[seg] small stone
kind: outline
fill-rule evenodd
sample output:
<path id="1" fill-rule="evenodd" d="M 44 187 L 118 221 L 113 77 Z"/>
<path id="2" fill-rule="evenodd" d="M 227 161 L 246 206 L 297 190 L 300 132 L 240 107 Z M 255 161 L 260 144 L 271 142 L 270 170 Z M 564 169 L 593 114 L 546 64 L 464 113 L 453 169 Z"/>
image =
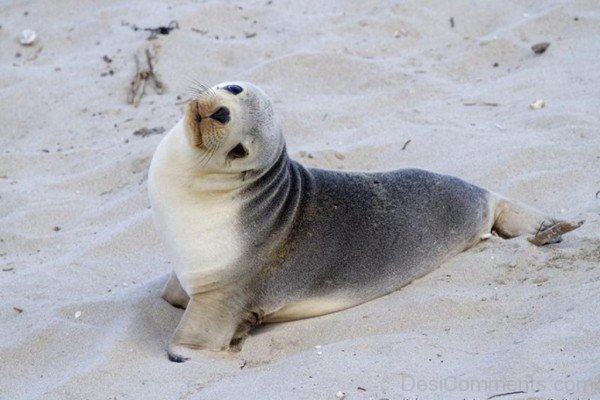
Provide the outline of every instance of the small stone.
<path id="1" fill-rule="evenodd" d="M 408 36 L 408 31 L 404 29 L 399 29 L 401 30 L 396 30 L 394 33 L 394 38 L 399 38 L 403 36 Z"/>
<path id="2" fill-rule="evenodd" d="M 345 157 L 342 153 L 336 152 L 335 151 L 334 155 L 337 159 L 341 160 L 345 159 Z"/>
<path id="3" fill-rule="evenodd" d="M 20 44 L 25 46 L 29 46 L 33 45 L 37 38 L 37 35 L 35 31 L 30 29 L 26 29 L 21 32 L 19 39 Z"/>
<path id="4" fill-rule="evenodd" d="M 536 44 L 531 47 L 532 51 L 536 54 L 541 54 L 545 52 L 550 45 L 550 43 L 548 42 L 542 42 Z"/>
<path id="5" fill-rule="evenodd" d="M 79 319 L 81 317 L 82 313 L 81 311 L 76 311 L 74 315 L 75 319 Z"/>
<path id="6" fill-rule="evenodd" d="M 537 110 L 541 109 L 545 107 L 545 102 L 543 99 L 539 99 L 529 105 L 532 110 Z"/>
<path id="7" fill-rule="evenodd" d="M 345 399 L 346 395 L 344 392 L 340 391 L 338 391 L 337 393 L 336 391 L 336 395 L 335 393 L 336 398 L 341 399 Z"/>

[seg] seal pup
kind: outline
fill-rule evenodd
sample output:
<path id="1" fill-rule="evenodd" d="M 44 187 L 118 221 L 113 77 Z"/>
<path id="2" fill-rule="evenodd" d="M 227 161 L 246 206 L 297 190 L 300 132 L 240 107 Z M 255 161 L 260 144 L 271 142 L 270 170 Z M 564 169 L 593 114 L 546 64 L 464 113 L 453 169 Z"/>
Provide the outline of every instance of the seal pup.
<path id="1" fill-rule="evenodd" d="M 392 292 L 435 269 L 446 259 L 473 246 L 494 231 L 506 238 L 546 231 L 545 241 L 556 240 L 559 235 L 577 227 L 577 223 L 560 222 L 537 210 L 456 178 L 417 169 L 405 169 L 382 173 L 342 172 L 306 168 L 288 157 L 279 120 L 267 95 L 259 88 L 247 82 L 228 82 L 200 90 L 196 98 L 187 104 L 184 116 L 160 143 L 154 155 L 149 172 L 149 195 L 157 227 L 174 257 L 174 270 L 163 292 L 163 299 L 186 310 L 168 345 L 169 359 L 182 363 L 190 356 L 188 349 L 239 350 L 250 329 L 264 322 L 279 322 L 320 315 L 348 308 Z"/>

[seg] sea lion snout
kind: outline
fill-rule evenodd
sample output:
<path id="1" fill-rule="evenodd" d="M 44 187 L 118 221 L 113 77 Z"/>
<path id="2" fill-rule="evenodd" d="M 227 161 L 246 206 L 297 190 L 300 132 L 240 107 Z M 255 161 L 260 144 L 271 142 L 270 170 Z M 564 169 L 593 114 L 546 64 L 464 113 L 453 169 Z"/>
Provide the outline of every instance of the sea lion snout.
<path id="1" fill-rule="evenodd" d="M 187 126 L 192 145 L 202 150 L 209 149 L 213 149 L 218 145 L 229 130 L 228 125 L 232 119 L 233 113 L 229 105 L 224 105 L 222 101 L 214 96 L 195 99 L 189 103 L 186 112 Z"/>

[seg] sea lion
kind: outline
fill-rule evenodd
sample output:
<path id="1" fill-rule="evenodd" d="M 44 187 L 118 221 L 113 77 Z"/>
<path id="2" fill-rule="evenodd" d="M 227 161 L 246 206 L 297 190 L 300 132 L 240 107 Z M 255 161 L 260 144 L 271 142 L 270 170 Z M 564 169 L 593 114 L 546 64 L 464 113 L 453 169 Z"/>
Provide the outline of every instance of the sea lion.
<path id="1" fill-rule="evenodd" d="M 228 82 L 199 90 L 197 97 L 187 104 L 185 115 L 163 139 L 154 154 L 149 173 L 149 194 L 157 227 L 174 256 L 174 271 L 163 293 L 165 300 L 186 309 L 167 349 L 171 361 L 186 361 L 186 348 L 214 350 L 238 350 L 251 328 L 263 322 L 284 321 L 320 315 L 348 308 L 392 292 L 435 269 L 446 259 L 474 245 L 494 231 L 507 238 L 544 231 L 549 233 L 547 242 L 570 229 L 556 229 L 558 221 L 532 208 L 456 178 L 417 169 L 406 169 L 381 173 L 345 172 L 306 168 L 288 157 L 279 120 L 267 95 L 259 88 L 247 82 Z"/>

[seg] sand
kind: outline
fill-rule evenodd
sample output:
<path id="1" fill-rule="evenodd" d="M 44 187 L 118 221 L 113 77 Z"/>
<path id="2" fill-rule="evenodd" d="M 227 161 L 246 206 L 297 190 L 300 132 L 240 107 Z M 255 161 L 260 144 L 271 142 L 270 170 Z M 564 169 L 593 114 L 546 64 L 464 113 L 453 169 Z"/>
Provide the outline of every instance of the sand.
<path id="1" fill-rule="evenodd" d="M 0 399 L 337 399 L 486 399 L 499 394 L 501 399 L 600 398 L 600 131 L 600 10 L 595 0 L 473 2 L 453 1 L 286 2 L 277 0 L 246 3 L 132 1 L 5 2 L 0 7 Z M 171 128 L 181 116 L 192 78 L 207 84 L 236 79 L 254 81 L 270 94 L 283 118 L 289 152 L 306 165 L 348 170 L 385 170 L 413 166 L 458 176 L 565 218 L 586 218 L 586 224 L 557 244 L 537 249 L 522 238 L 506 241 L 494 237 L 453 259 L 433 273 L 388 296 L 339 313 L 295 322 L 266 326 L 253 333 L 240 354 L 202 357 L 180 365 L 167 360 L 164 348 L 182 313 L 159 298 L 171 267 L 154 229 L 146 189 L 147 170 L 153 151 L 165 133 L 140 137 L 132 134 L 140 128 Z M 127 103 L 127 91 L 135 70 L 133 53 L 144 46 L 156 47 L 156 70 L 166 89 L 161 96 L 149 87 L 138 109 Z M 180 27 L 149 42 L 144 28 L 165 25 L 175 19 Z M 29 48 L 17 43 L 21 30 L 35 29 L 39 39 Z M 545 53 L 536 56 L 530 46 L 545 41 L 552 43 Z M 546 107 L 533 111 L 529 104 L 543 98 Z"/>

